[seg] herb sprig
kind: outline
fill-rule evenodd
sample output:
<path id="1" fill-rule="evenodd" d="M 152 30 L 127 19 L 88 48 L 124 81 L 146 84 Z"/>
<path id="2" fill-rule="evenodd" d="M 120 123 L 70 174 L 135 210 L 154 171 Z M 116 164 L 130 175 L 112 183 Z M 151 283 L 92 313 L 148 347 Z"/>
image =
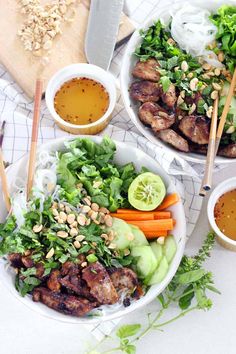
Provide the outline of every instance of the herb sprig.
<path id="1" fill-rule="evenodd" d="M 106 335 L 103 340 L 92 350 L 86 353 L 89 354 L 104 354 L 117 353 L 136 354 L 136 343 L 153 330 L 160 330 L 167 325 L 183 317 L 189 313 L 196 310 L 209 310 L 213 304 L 207 293 L 209 290 L 221 294 L 214 286 L 212 273 L 203 268 L 203 264 L 210 256 L 210 252 L 214 244 L 215 236 L 211 231 L 207 236 L 202 246 L 194 257 L 183 256 L 182 260 L 176 273 L 169 285 L 162 294 L 160 294 L 157 298 L 161 306 L 156 313 L 147 313 L 147 326 L 141 326 L 141 324 L 126 324 L 117 329 L 115 334 L 115 338 Z M 168 310 L 172 304 L 178 304 L 179 312 L 173 317 L 169 319 L 160 321 L 164 314 L 168 314 Z M 115 347 L 105 351 L 98 351 L 98 348 L 108 339 L 118 341 L 118 345 Z"/>

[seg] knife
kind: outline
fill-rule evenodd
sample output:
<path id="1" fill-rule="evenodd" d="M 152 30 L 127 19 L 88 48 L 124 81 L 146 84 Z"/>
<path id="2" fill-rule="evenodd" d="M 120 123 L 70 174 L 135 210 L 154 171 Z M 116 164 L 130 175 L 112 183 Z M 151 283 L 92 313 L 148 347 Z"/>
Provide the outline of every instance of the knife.
<path id="1" fill-rule="evenodd" d="M 91 0 L 88 24 L 85 40 L 85 52 L 88 62 L 91 64 L 97 65 L 106 70 L 109 68 L 110 64 L 113 54 L 117 38 L 119 27 L 121 15 L 124 4 L 124 0 Z"/>

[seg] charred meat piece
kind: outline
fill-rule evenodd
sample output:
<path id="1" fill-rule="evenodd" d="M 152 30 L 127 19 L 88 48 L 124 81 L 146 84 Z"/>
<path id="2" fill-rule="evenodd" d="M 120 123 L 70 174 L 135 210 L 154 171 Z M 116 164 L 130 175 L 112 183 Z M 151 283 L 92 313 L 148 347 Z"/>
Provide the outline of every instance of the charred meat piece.
<path id="1" fill-rule="evenodd" d="M 202 99 L 202 97 L 201 93 L 197 92 L 195 93 L 194 93 L 190 96 L 185 96 L 184 100 L 186 104 L 190 105 L 191 104 L 195 103 L 197 107 L 197 105 L 200 99 Z"/>
<path id="2" fill-rule="evenodd" d="M 227 145 L 229 146 L 221 147 L 219 150 L 218 155 L 230 158 L 236 158 L 236 143 L 230 143 L 232 144 Z"/>
<path id="3" fill-rule="evenodd" d="M 91 301 L 95 301 L 95 300 L 91 294 L 89 289 L 86 283 L 83 279 L 81 279 L 79 275 L 68 275 L 60 279 L 60 281 L 61 285 L 65 287 L 68 291 L 68 292 L 72 292 L 76 294 L 77 295 L 84 297 L 90 300 Z"/>
<path id="4" fill-rule="evenodd" d="M 78 317 L 83 316 L 89 312 L 98 305 L 94 302 L 91 302 L 87 299 L 59 293 L 54 292 L 42 287 L 38 287 L 33 290 L 33 301 L 37 302 L 41 302 L 47 306 L 51 308 L 64 314 L 76 316 Z"/>
<path id="5" fill-rule="evenodd" d="M 131 84 L 130 91 L 131 97 L 135 100 L 143 102 L 149 102 L 147 101 L 153 102 L 158 101 L 161 94 L 160 86 L 156 83 L 148 81 L 138 81 Z"/>
<path id="6" fill-rule="evenodd" d="M 70 273 L 70 275 L 75 275 L 79 274 L 79 269 L 78 265 L 70 261 L 67 261 L 62 265 L 61 270 L 61 275 L 64 276 Z"/>
<path id="7" fill-rule="evenodd" d="M 203 116 L 197 116 L 191 115 L 193 116 L 187 116 L 185 117 L 180 121 L 179 128 L 184 135 L 190 140 L 195 143 L 202 145 L 208 144 L 209 138 L 210 120 L 206 118 Z"/>
<path id="8" fill-rule="evenodd" d="M 133 76 L 140 79 L 145 80 L 156 82 L 158 82 L 160 78 L 160 75 L 157 69 L 159 66 L 158 62 L 153 58 L 151 58 L 144 62 L 142 61 L 138 61 L 135 66 L 132 72 Z"/>
<path id="9" fill-rule="evenodd" d="M 167 91 L 168 92 L 162 92 L 161 99 L 162 97 L 162 100 L 166 105 L 168 107 L 172 109 L 173 109 L 177 100 L 175 86 L 172 84 L 171 83 Z"/>
<path id="10" fill-rule="evenodd" d="M 190 142 L 189 145 L 190 151 L 196 153 L 204 155 L 208 154 L 207 153 L 207 145 L 200 145 Z"/>
<path id="11" fill-rule="evenodd" d="M 8 255 L 8 259 L 11 264 L 12 267 L 16 268 L 20 268 L 24 266 L 22 262 L 22 255 L 19 253 L 13 253 Z"/>
<path id="12" fill-rule="evenodd" d="M 54 292 L 59 292 L 61 288 L 60 279 L 60 271 L 56 269 L 55 269 L 51 271 L 49 278 L 47 281 L 47 285 L 50 290 Z"/>
<path id="13" fill-rule="evenodd" d="M 163 130 L 158 133 L 158 137 L 163 141 L 171 145 L 177 149 L 184 152 L 188 152 L 189 150 L 189 146 L 187 141 L 172 129 L 165 129 L 167 130 Z"/>
<path id="14" fill-rule="evenodd" d="M 115 288 L 119 295 L 123 293 L 125 293 L 128 295 L 132 294 L 138 285 L 138 279 L 136 273 L 132 270 L 128 268 L 124 267 L 120 268 L 114 268 L 109 270 L 109 274 L 112 282 Z"/>
<path id="15" fill-rule="evenodd" d="M 42 263 L 40 262 L 35 265 L 36 271 L 36 277 L 41 280 L 43 280 L 45 278 L 44 275 L 45 269 Z"/>
<path id="16" fill-rule="evenodd" d="M 104 267 L 98 262 L 91 264 L 82 271 L 82 276 L 85 281 L 90 289 L 90 293 L 97 299 L 100 304 L 113 304 L 117 302 L 119 297 L 111 280 L 108 273 Z"/>
<path id="17" fill-rule="evenodd" d="M 151 125 L 151 126 L 155 133 L 161 130 L 169 128 L 170 126 L 174 124 L 175 120 L 175 116 L 172 114 L 168 114 L 166 110 L 161 107 L 157 104 L 152 102 L 146 102 L 142 104 L 142 105 L 139 109 L 139 116 L 141 121 L 145 124 Z"/>
<path id="18" fill-rule="evenodd" d="M 21 259 L 24 266 L 24 267 L 28 268 L 32 268 L 34 265 L 34 263 L 32 259 L 31 260 L 31 256 L 22 256 Z"/>
<path id="19" fill-rule="evenodd" d="M 138 285 L 132 295 L 132 299 L 133 298 L 137 300 L 142 297 L 144 293 L 142 288 L 141 285 Z"/>

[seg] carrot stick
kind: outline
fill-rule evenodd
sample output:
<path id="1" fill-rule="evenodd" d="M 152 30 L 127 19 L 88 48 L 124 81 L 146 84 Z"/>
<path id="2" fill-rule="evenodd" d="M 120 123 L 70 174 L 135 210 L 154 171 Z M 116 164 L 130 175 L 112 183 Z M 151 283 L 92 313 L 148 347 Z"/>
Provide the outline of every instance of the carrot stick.
<path id="1" fill-rule="evenodd" d="M 155 231 L 157 232 L 151 231 L 146 231 L 145 235 L 148 240 L 156 239 L 158 237 L 166 237 L 168 235 L 168 231 L 164 230 L 159 230 L 161 231 Z"/>
<path id="2" fill-rule="evenodd" d="M 111 214 L 112 216 L 117 217 L 122 219 L 122 215 L 129 215 L 136 216 L 131 219 L 123 219 L 126 220 L 140 220 L 135 218 L 139 215 L 146 215 L 147 217 L 154 214 L 154 219 L 166 219 L 171 218 L 171 212 L 167 211 L 157 211 L 149 212 L 141 211 L 130 209 L 118 209 L 116 212 Z M 146 218 L 146 220 L 151 220 L 148 218 Z M 144 219 L 145 221 L 145 218 Z"/>
<path id="3" fill-rule="evenodd" d="M 138 220 L 126 221 L 130 224 L 132 224 L 138 227 L 145 233 L 149 231 L 155 231 L 166 230 L 171 230 L 174 228 L 173 219 L 161 219 L 159 220 L 149 220 L 148 222 L 146 221 L 136 221 Z"/>
<path id="4" fill-rule="evenodd" d="M 167 219 L 171 218 L 171 212 L 169 211 L 155 211 L 154 214 L 154 219 Z"/>
<path id="5" fill-rule="evenodd" d="M 126 213 L 128 214 L 123 213 L 121 214 L 113 213 L 109 214 L 113 217 L 116 217 L 126 221 L 133 220 L 141 221 L 144 220 L 154 220 L 154 213 L 147 213 L 143 212 L 145 213 Z"/>
<path id="6" fill-rule="evenodd" d="M 160 206 L 156 209 L 156 211 L 163 210 L 177 203 L 178 201 L 179 203 L 180 198 L 178 194 L 176 193 L 172 193 L 174 194 L 167 195 L 164 199 L 164 200 Z"/>

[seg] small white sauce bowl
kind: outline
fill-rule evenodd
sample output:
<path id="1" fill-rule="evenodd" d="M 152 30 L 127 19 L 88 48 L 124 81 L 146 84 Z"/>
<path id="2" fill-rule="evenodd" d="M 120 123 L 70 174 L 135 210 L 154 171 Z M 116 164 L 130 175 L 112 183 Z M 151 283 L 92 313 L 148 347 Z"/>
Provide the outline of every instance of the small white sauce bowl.
<path id="1" fill-rule="evenodd" d="M 217 236 L 217 241 L 224 247 L 228 249 L 236 252 L 236 241 L 233 240 L 228 237 L 222 233 L 215 222 L 214 211 L 215 206 L 219 198 L 224 194 L 235 189 L 236 189 L 236 177 L 234 177 L 226 180 L 222 182 L 215 188 L 210 197 L 208 203 L 207 209 L 208 219 L 211 226 L 213 230 Z"/>
<path id="2" fill-rule="evenodd" d="M 64 130 L 70 133 L 75 134 L 96 134 L 105 128 L 111 119 L 113 111 L 115 107 L 117 96 L 115 81 L 114 77 L 108 72 L 97 66 L 89 64 L 83 63 L 73 64 L 65 67 L 57 72 L 50 80 L 47 86 L 45 94 L 46 103 L 50 113 L 59 127 Z M 107 110 L 103 116 L 96 121 L 90 124 L 84 125 L 80 125 L 74 124 L 67 122 L 60 117 L 55 110 L 54 105 L 54 98 L 56 93 L 64 83 L 74 78 L 81 78 L 83 77 L 91 79 L 100 83 L 104 86 L 107 91 L 109 95 L 109 105 Z"/>

